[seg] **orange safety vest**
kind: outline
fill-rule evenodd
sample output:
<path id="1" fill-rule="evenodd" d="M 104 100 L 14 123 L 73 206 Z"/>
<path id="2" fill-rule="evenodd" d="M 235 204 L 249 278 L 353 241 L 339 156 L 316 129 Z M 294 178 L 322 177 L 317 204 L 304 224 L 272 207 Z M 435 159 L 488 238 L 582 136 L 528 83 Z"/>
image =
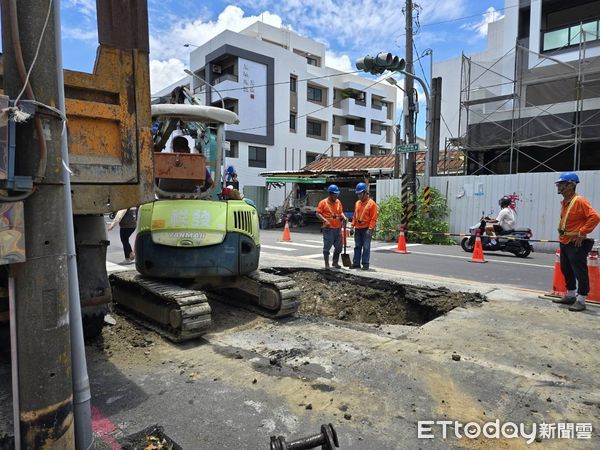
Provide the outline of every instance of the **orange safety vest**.
<path id="1" fill-rule="evenodd" d="M 358 229 L 368 228 L 372 230 L 374 229 L 377 218 L 377 205 L 373 200 L 369 198 L 369 200 L 363 204 L 362 200 L 358 200 L 355 205 L 354 217 L 352 222 L 354 227 Z M 362 206 L 362 209 L 359 208 Z"/>
<path id="2" fill-rule="evenodd" d="M 332 209 L 331 204 L 328 198 L 327 198 L 320 201 L 316 211 L 329 221 L 329 228 L 341 228 L 342 224 L 341 221 L 341 217 L 343 213 L 343 209 L 341 201 L 337 198 Z"/>

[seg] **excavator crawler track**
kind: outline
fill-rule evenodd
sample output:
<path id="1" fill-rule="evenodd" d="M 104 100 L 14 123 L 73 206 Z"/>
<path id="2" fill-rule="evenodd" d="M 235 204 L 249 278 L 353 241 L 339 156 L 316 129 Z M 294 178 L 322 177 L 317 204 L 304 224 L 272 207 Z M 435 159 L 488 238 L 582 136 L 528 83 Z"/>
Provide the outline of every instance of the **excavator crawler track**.
<path id="1" fill-rule="evenodd" d="M 265 317 L 277 319 L 292 315 L 298 310 L 300 293 L 296 288 L 296 282 L 287 276 L 258 271 L 230 280 L 221 287 L 206 291 L 194 288 L 199 282 L 189 281 L 177 284 L 162 280 L 142 276 L 136 271 L 126 271 L 112 274 L 110 278 L 113 289 L 113 299 L 122 308 L 131 314 L 131 318 L 144 326 L 153 330 L 175 342 L 181 342 L 199 337 L 206 333 L 211 325 L 211 310 L 206 294 L 210 299 L 242 307 Z"/>
<path id="2" fill-rule="evenodd" d="M 191 289 L 183 285 L 171 283 L 167 281 L 144 277 L 135 271 L 112 273 L 110 280 L 113 287 L 113 299 L 121 307 L 133 313 L 132 319 L 164 336 L 174 342 L 180 342 L 200 337 L 207 332 L 211 325 L 211 309 L 204 291 Z"/>
<path id="3" fill-rule="evenodd" d="M 258 270 L 243 276 L 239 277 L 231 288 L 226 289 L 224 295 L 216 296 L 216 300 L 240 306 L 265 317 L 277 319 L 295 314 L 299 307 L 299 298 L 300 292 L 296 288 L 296 282 L 289 277 Z"/>

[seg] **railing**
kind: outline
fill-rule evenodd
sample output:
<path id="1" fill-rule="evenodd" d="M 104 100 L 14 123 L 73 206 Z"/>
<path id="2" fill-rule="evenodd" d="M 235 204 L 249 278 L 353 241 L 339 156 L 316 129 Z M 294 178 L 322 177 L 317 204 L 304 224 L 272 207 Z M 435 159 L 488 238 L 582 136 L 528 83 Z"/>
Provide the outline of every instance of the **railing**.
<path id="1" fill-rule="evenodd" d="M 372 104 L 372 108 L 375 109 L 382 110 L 382 106 L 381 104 L 373 103 Z"/>
<path id="2" fill-rule="evenodd" d="M 214 83 L 215 85 L 228 80 L 236 82 L 238 82 L 238 76 L 231 74 L 223 74 L 214 80 Z"/>

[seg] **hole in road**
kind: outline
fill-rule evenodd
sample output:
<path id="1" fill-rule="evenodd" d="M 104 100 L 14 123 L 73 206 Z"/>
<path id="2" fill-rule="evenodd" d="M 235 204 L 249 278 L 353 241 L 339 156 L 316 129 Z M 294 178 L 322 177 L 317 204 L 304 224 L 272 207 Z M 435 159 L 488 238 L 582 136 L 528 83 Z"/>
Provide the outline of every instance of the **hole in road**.
<path id="1" fill-rule="evenodd" d="M 444 314 L 457 307 L 463 306 L 468 303 L 481 303 L 486 298 L 478 293 L 455 292 L 448 289 L 408 285 L 385 280 L 353 275 L 346 272 L 291 268 L 274 268 L 266 271 L 288 276 L 295 280 L 301 293 L 299 313 L 304 315 L 326 317 L 356 323 L 402 325 L 420 326 Z"/>

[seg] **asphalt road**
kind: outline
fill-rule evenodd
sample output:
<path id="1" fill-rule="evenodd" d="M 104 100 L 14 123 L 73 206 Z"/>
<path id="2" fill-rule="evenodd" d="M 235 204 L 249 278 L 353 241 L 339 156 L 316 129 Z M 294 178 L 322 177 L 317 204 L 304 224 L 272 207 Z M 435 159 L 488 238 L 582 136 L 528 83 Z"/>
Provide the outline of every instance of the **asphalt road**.
<path id="1" fill-rule="evenodd" d="M 373 241 L 370 267 L 375 271 L 379 268 L 446 277 L 492 284 L 504 284 L 515 287 L 546 291 L 551 289 L 555 256 L 551 254 L 534 252 L 527 258 L 521 259 L 507 253 L 485 252 L 486 264 L 470 263 L 471 255 L 466 253 L 457 245 L 452 246 L 408 244 L 409 255 L 395 253 L 396 243 Z M 284 263 L 288 258 L 317 259 L 322 258 L 321 235 L 318 228 L 291 229 L 292 242 L 282 242 L 282 229 L 261 230 L 261 253 L 276 257 L 280 256 Z M 117 227 L 116 228 L 109 233 L 110 244 L 107 257 L 109 269 L 123 261 L 124 257 Z M 351 237 L 348 242 L 348 253 L 352 255 L 353 241 Z M 130 240 L 133 246 L 134 236 Z"/>

